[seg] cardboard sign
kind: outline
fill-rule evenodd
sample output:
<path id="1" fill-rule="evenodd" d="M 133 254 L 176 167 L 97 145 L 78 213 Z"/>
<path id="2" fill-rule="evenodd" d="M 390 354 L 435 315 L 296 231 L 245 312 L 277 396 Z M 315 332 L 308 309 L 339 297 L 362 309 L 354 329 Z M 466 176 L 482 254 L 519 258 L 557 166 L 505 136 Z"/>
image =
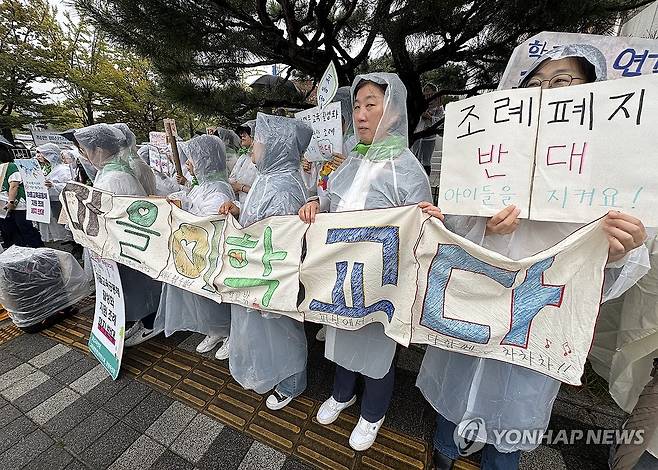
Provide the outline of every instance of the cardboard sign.
<path id="1" fill-rule="evenodd" d="M 36 159 L 17 159 L 13 161 L 17 166 L 20 172 L 26 195 L 26 201 L 27 209 L 26 216 L 27 220 L 46 223 L 50 223 L 50 204 L 49 191 L 45 184 L 46 180 L 40 165 Z"/>
<path id="2" fill-rule="evenodd" d="M 122 286 L 117 265 L 114 261 L 102 258 L 90 251 L 90 257 L 95 277 L 96 299 L 94 318 L 88 345 L 90 350 L 108 372 L 114 381 L 118 378 L 121 363 L 125 336 L 125 307 Z"/>
<path id="3" fill-rule="evenodd" d="M 316 107 L 301 112 L 295 113 L 295 118 L 299 119 L 310 125 L 313 129 L 313 136 L 310 144 L 305 153 L 305 158 L 309 161 L 327 161 L 332 159 L 332 153 L 343 153 L 342 119 L 340 102 L 327 104 L 324 108 Z"/>

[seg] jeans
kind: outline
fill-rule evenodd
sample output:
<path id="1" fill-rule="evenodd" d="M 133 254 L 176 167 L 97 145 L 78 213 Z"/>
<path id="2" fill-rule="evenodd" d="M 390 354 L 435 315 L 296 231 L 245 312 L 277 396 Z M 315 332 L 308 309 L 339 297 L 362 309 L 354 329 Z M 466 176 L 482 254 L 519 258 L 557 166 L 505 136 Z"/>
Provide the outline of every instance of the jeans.
<path id="1" fill-rule="evenodd" d="M 383 418 L 388 410 L 393 393 L 395 370 L 393 363 L 388 373 L 382 379 L 374 379 L 363 375 L 365 384 L 361 407 L 361 416 L 369 422 L 373 423 L 377 422 Z M 355 387 L 357 378 L 359 374 L 337 365 L 336 369 L 332 396 L 337 402 L 342 403 L 348 402 L 355 395 Z"/>
<path id="2" fill-rule="evenodd" d="M 300 395 L 305 391 L 307 384 L 307 377 L 306 368 L 298 373 L 291 376 L 285 379 L 277 385 L 275 390 L 280 394 L 287 397 L 296 397 Z"/>
<path id="3" fill-rule="evenodd" d="M 434 436 L 434 449 L 443 455 L 453 460 L 457 460 L 460 456 L 457 445 L 454 440 L 454 431 L 458 426 L 439 414 L 437 414 L 437 421 Z M 498 451 L 493 444 L 486 444 L 481 452 L 481 459 L 480 470 L 517 470 L 519 466 L 519 460 L 521 455 L 521 451 L 506 453 Z"/>

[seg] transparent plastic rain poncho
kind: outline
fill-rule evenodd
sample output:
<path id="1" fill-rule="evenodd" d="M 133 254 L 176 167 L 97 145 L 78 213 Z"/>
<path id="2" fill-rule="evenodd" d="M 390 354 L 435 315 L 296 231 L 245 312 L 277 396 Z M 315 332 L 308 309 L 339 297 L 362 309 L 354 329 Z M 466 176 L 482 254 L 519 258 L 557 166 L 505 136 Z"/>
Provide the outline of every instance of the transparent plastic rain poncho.
<path id="1" fill-rule="evenodd" d="M 135 176 L 141 184 L 147 195 L 156 195 L 156 179 L 150 166 L 139 157 L 136 145 L 136 136 L 125 123 L 118 123 L 113 125 L 121 130 L 126 138 L 127 145 L 130 150 L 129 164 Z"/>
<path id="2" fill-rule="evenodd" d="M 251 159 L 251 150 L 240 155 L 229 177 L 229 182 L 233 183 L 236 182 L 252 187 L 258 174 L 258 172 L 254 164 Z M 243 124 L 243 127 L 247 127 L 251 129 L 251 136 L 254 136 L 255 121 L 249 121 Z M 248 195 L 242 192 L 239 195 L 239 200 L 240 204 L 244 204 Z"/>
<path id="3" fill-rule="evenodd" d="M 187 192 L 172 193 L 169 198 L 181 200 L 183 209 L 198 216 L 216 215 L 220 206 L 225 202 L 234 201 L 234 194 L 226 179 L 226 168 L 224 144 L 217 136 L 202 135 L 188 141 L 187 148 L 188 154 L 194 165 L 194 171 L 199 184 Z M 230 304 L 221 304 L 209 299 L 168 284 L 163 284 L 158 314 L 155 323 L 155 329 L 164 329 L 167 337 L 177 331 L 192 331 L 214 336 L 228 337 L 231 321 Z"/>
<path id="4" fill-rule="evenodd" d="M 52 187 L 48 189 L 51 207 L 50 222 L 48 223 L 39 222 L 38 227 L 41 237 L 44 242 L 60 241 L 72 241 L 73 237 L 70 231 L 66 229 L 64 225 L 58 223 L 59 217 L 62 207 L 59 201 L 59 196 L 67 183 L 72 179 L 72 174 L 69 165 L 63 162 L 61 155 L 61 150 L 57 145 L 48 143 L 40 146 L 36 149 L 48 162 L 50 170 L 44 178 L 52 183 Z"/>
<path id="5" fill-rule="evenodd" d="M 69 253 L 48 248 L 30 248 L 14 245 L 0 255 L 0 303 L 8 310 L 13 321 L 19 327 L 28 327 L 36 324 L 65 308 L 73 305 L 91 294 L 89 279 L 75 258 Z"/>
<path id="6" fill-rule="evenodd" d="M 351 95 L 361 80 L 367 80 L 387 86 L 385 93 L 384 110 L 372 144 L 364 156 L 353 150 L 344 162 L 330 177 L 325 197 L 320 197 L 321 209 L 333 212 L 388 208 L 416 204 L 423 201 L 432 201 L 431 189 L 427 176 L 418 161 L 408 148 L 408 135 L 406 101 L 406 89 L 397 75 L 386 73 L 358 75 L 352 84 Z M 325 347 L 325 356 L 344 368 L 377 379 L 382 378 L 390 369 L 396 350 L 396 343 L 384 334 L 383 324 L 371 324 L 354 331 L 340 330 L 328 326 Z"/>
<path id="7" fill-rule="evenodd" d="M 140 196 L 146 196 L 146 193 L 130 167 L 131 152 L 126 138 L 121 130 L 111 125 L 105 124 L 98 124 L 80 129 L 75 132 L 75 137 L 84 152 L 95 167 L 99 169 L 94 182 L 94 187 L 117 195 Z M 118 265 L 124 296 L 126 321 L 136 321 L 156 311 L 159 303 L 161 290 L 161 283 L 145 275 L 122 264 Z"/>
<path id="8" fill-rule="evenodd" d="M 476 417 L 484 419 L 488 435 L 488 443 L 496 444 L 493 439 L 494 430 L 535 430 L 547 428 L 553 404 L 560 387 L 559 381 L 529 369 L 490 359 L 473 357 L 428 346 L 417 380 L 417 386 L 434 409 L 454 424 Z M 516 260 L 535 254 L 552 246 L 572 233 L 584 224 L 576 224 L 522 220 L 515 232 L 509 235 L 485 235 L 487 218 L 451 216 L 446 218 L 446 227 L 489 249 Z M 604 300 L 620 296 L 650 269 L 647 249 L 643 246 L 632 251 L 620 262 L 608 265 L 605 273 Z M 589 60 L 593 57 L 590 46 L 572 45 L 554 49 L 536 64 L 542 63 L 549 58 L 584 57 Z M 537 445 L 522 442 L 517 445 L 502 443 L 496 445 L 497 449 L 503 452 L 534 449 Z M 593 64 L 598 73 L 606 68 L 600 61 Z"/>
<path id="9" fill-rule="evenodd" d="M 230 370 L 233 377 L 245 388 L 261 393 L 270 390 L 285 379 L 306 370 L 307 347 L 303 324 L 291 318 L 262 312 L 232 304 L 230 356 Z M 301 121 L 289 118 L 259 114 L 257 118 L 254 149 L 259 174 L 241 211 L 239 224 L 247 226 L 270 216 L 296 214 L 307 198 L 300 172 L 300 159 L 312 136 L 312 129 Z"/>
<path id="10" fill-rule="evenodd" d="M 130 149 L 123 132 L 114 126 L 107 124 L 96 124 L 75 131 L 75 137 L 79 145 L 95 168 L 99 170 L 94 180 L 94 187 L 119 195 L 145 196 L 146 192 L 136 177 L 130 165 Z"/>
<path id="11" fill-rule="evenodd" d="M 235 166 L 239 157 L 239 150 L 241 145 L 239 136 L 234 131 L 219 127 L 216 130 L 217 135 L 224 143 L 226 151 L 226 161 L 227 173 L 230 174 Z"/>

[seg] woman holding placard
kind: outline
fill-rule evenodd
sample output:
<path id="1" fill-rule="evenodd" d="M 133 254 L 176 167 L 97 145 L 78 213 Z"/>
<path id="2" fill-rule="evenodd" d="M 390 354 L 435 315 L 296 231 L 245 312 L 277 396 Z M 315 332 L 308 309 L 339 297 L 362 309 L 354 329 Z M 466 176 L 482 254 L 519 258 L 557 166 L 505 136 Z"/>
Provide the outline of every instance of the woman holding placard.
<path id="1" fill-rule="evenodd" d="M 428 346 L 417 380 L 417 386 L 438 414 L 434 440 L 434 463 L 436 469 L 450 469 L 461 453 L 455 441 L 459 438 L 477 441 L 476 446 L 482 449 L 481 469 L 517 469 L 521 451 L 530 451 L 542 443 L 524 439 L 514 442 L 496 438 L 506 431 L 545 430 L 548 425 L 553 404 L 560 386 L 559 381 L 527 368 L 490 359 L 470 356 Z M 549 248 L 579 228 L 579 224 L 518 220 L 519 209 L 509 206 L 491 219 L 472 217 L 446 217 L 446 226 L 476 243 L 513 259 L 521 259 Z M 618 212 L 610 212 L 602 225 L 608 236 L 610 245 L 603 301 L 619 296 L 648 271 L 648 252 L 643 244 L 647 234 L 641 222 L 635 218 Z M 605 59 L 598 49 L 583 44 L 557 47 L 540 58 L 528 72 L 519 86 L 550 88 L 582 84 L 606 79 Z M 438 208 L 428 204 L 425 210 L 432 215 L 442 216 Z"/>
<path id="2" fill-rule="evenodd" d="M 72 179 L 72 175 L 69 166 L 62 159 L 62 152 L 58 146 L 49 142 L 36 148 L 36 156 L 41 165 L 45 176 L 50 198 L 51 211 L 50 222 L 48 223 L 39 222 L 38 225 L 42 240 L 45 242 L 62 241 L 72 241 L 73 239 L 71 232 L 58 222 L 62 206 L 58 198 L 66 183 Z"/>
<path id="3" fill-rule="evenodd" d="M 388 73 L 375 73 L 357 76 L 352 85 L 353 119 L 359 141 L 346 160 L 331 176 L 324 196 L 308 202 L 298 213 L 304 222 L 313 223 L 317 212 L 323 211 L 336 212 L 397 207 L 431 200 L 430 184 L 423 168 L 408 147 L 408 125 L 406 107 L 406 89 L 397 75 Z M 383 422 L 392 397 L 394 381 L 394 358 L 396 350 L 396 342 L 384 334 L 383 324 L 373 323 L 355 331 L 341 330 L 327 326 L 325 356 L 337 364 L 332 396 L 321 405 L 316 418 L 322 424 L 329 425 L 337 419 L 341 411 L 356 403 L 355 387 L 358 376 L 363 376 L 365 383 L 360 418 L 350 437 L 350 444 L 355 450 L 364 451 L 372 445 Z"/>

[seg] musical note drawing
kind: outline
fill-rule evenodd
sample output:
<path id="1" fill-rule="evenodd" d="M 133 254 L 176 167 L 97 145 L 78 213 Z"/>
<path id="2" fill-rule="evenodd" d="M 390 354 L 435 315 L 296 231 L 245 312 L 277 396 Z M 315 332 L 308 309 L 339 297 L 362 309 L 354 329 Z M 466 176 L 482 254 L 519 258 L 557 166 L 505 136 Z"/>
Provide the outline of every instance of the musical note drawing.
<path id="1" fill-rule="evenodd" d="M 549 339 L 546 339 L 545 349 L 546 347 L 546 349 L 550 348 L 550 347 L 552 343 Z"/>
<path id="2" fill-rule="evenodd" d="M 562 345 L 564 351 L 563 356 L 565 356 L 565 357 L 572 353 L 572 351 L 567 341 Z"/>

